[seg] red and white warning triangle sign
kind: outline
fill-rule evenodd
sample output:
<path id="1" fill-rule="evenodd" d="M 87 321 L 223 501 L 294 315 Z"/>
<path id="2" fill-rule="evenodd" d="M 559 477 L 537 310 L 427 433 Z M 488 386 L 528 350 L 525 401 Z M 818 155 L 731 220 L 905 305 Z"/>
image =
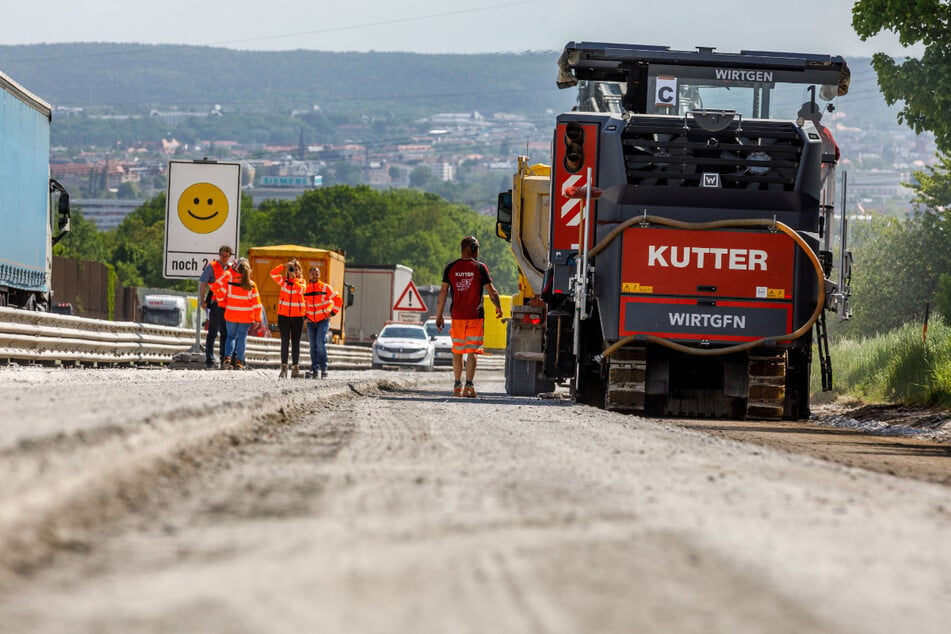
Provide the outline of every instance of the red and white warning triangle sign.
<path id="1" fill-rule="evenodd" d="M 428 310 L 426 305 L 414 283 L 410 280 L 392 309 L 395 311 L 418 311 L 423 312 Z"/>

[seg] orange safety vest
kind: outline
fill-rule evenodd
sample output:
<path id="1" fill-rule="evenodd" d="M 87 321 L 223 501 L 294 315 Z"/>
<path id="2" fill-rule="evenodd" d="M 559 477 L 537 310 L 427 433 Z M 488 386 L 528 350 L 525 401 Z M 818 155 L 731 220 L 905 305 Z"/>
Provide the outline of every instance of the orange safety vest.
<path id="1" fill-rule="evenodd" d="M 226 270 L 221 264 L 219 260 L 215 259 L 210 262 L 214 276 L 214 281 L 209 284 L 209 289 L 213 296 L 214 300 L 218 303 L 219 307 L 224 308 L 226 299 L 226 293 L 223 294 L 219 292 L 219 287 L 218 280 L 223 275 Z"/>
<path id="2" fill-rule="evenodd" d="M 246 289 L 241 286 L 241 276 L 229 269 L 217 280 L 219 287 L 228 291 L 224 295 L 226 302 L 224 317 L 226 321 L 238 323 L 253 323 L 261 320 L 262 307 L 256 285 L 252 280 L 250 289 Z"/>
<path id="3" fill-rule="evenodd" d="M 307 319 L 313 322 L 320 322 L 340 310 L 342 303 L 342 299 L 329 284 L 321 281 L 308 283 L 304 295 L 306 303 L 306 315 Z"/>
<path id="4" fill-rule="evenodd" d="M 305 302 L 304 298 L 305 286 L 304 282 L 298 278 L 292 281 L 283 276 L 284 264 L 279 264 L 270 271 L 270 276 L 280 287 L 280 294 L 278 304 L 278 315 L 283 315 L 289 317 L 300 317 L 305 315 Z"/>

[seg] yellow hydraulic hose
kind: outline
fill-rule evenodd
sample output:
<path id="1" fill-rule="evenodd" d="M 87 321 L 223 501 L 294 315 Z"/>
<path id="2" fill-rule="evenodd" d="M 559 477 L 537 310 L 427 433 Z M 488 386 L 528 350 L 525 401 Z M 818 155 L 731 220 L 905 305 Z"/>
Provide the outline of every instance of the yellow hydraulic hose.
<path id="1" fill-rule="evenodd" d="M 816 271 L 818 283 L 816 308 L 810 318 L 799 328 L 793 332 L 721 348 L 698 348 L 683 345 L 665 338 L 654 335 L 632 335 L 619 340 L 604 350 L 599 356 L 608 357 L 620 348 L 635 340 L 645 340 L 679 351 L 700 356 L 718 356 L 748 350 L 770 341 L 797 339 L 808 332 L 819 317 L 824 307 L 824 296 L 825 279 L 821 264 L 816 255 L 810 247 L 797 232 L 787 225 L 774 219 L 745 219 L 723 220 L 699 223 L 685 222 L 647 214 L 627 220 L 616 227 L 593 248 L 589 251 L 589 257 L 594 257 L 603 250 L 627 228 L 652 224 L 663 225 L 676 228 L 696 230 L 709 230 L 728 227 L 764 227 L 776 229 L 788 235 L 807 255 Z"/>

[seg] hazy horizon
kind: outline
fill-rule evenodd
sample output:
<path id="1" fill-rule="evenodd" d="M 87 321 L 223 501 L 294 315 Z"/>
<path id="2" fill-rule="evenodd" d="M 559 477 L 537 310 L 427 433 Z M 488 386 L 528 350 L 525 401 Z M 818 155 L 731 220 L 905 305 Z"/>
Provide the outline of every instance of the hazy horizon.
<path id="1" fill-rule="evenodd" d="M 723 53 L 744 50 L 796 51 L 866 57 L 880 51 L 895 56 L 920 55 L 920 47 L 903 50 L 894 34 L 883 34 L 863 43 L 851 27 L 851 0 L 801 0 L 793 5 L 776 2 L 751 3 L 747 0 L 670 0 L 665 3 L 623 0 L 592 0 L 584 4 L 562 0 L 466 0 L 442 7 L 423 0 L 404 0 L 399 3 L 363 0 L 328 7 L 299 0 L 278 0 L 242 7 L 216 0 L 203 3 L 181 0 L 142 4 L 107 0 L 72 1 L 50 0 L 44 3 L 18 3 L 4 10 L 5 44 L 101 42 L 213 46 L 244 50 L 272 51 L 301 49 L 326 51 L 446 53 L 500 53 L 558 50 L 570 40 L 649 44 L 689 50 L 699 46 L 712 46 Z"/>

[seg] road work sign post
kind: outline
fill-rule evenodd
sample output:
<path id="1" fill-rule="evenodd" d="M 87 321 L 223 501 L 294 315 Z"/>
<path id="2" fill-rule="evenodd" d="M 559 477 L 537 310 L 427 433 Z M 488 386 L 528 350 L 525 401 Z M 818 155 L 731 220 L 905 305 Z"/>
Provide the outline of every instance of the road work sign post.
<path id="1" fill-rule="evenodd" d="M 220 163 L 213 161 L 196 161 L 192 162 L 172 161 L 169 164 L 163 277 L 173 279 L 198 279 L 205 267 L 216 255 L 220 246 L 226 244 L 232 247 L 234 253 L 238 254 L 240 203 L 240 165 L 236 163 Z"/>
<path id="2" fill-rule="evenodd" d="M 216 255 L 220 246 L 229 245 L 238 254 L 240 207 L 240 165 L 236 163 L 219 163 L 215 161 L 204 160 L 200 161 L 170 161 L 168 169 L 168 187 L 166 213 L 163 276 L 169 279 L 199 279 L 205 267 Z M 200 362 L 202 318 L 196 320 L 196 342 L 188 354 L 191 362 Z M 202 299 L 199 295 L 197 304 L 200 308 Z"/>

